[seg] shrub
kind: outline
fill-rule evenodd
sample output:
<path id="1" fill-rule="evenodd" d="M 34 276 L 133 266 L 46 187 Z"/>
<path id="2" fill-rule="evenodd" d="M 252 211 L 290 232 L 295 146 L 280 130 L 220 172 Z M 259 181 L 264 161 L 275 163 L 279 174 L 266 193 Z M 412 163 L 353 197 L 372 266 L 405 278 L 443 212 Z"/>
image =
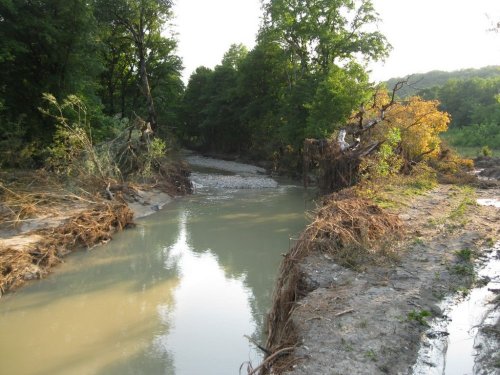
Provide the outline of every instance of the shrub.
<path id="1" fill-rule="evenodd" d="M 491 157 L 493 156 L 493 152 L 492 151 L 489 147 L 489 146 L 486 145 L 482 147 L 481 151 L 481 155 L 487 157 Z"/>

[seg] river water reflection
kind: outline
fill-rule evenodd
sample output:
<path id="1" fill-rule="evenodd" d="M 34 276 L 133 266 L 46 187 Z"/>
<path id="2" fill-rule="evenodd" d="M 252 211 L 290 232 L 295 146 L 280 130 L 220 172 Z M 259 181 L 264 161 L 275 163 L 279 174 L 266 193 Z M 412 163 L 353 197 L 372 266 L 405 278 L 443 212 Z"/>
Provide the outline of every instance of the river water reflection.
<path id="1" fill-rule="evenodd" d="M 261 357 L 242 335 L 247 334 L 259 338 L 265 313 L 269 307 L 274 282 L 282 253 L 288 249 L 290 237 L 301 231 L 306 223 L 304 190 L 298 187 L 281 185 L 274 189 L 215 191 L 179 199 L 155 215 L 141 220 L 136 228 L 119 234 L 109 245 L 71 255 L 49 278 L 25 287 L 13 295 L 4 296 L 0 303 L 0 374 L 237 374 L 242 362 L 251 360 L 255 365 Z"/>

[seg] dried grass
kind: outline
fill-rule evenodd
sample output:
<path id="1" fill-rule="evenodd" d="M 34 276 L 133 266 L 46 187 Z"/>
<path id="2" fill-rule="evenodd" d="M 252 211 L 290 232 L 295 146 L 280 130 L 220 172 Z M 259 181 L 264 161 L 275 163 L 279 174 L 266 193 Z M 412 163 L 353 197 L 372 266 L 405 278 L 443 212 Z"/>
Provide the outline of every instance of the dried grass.
<path id="1" fill-rule="evenodd" d="M 109 241 L 115 231 L 121 230 L 133 222 L 133 213 L 127 206 L 126 201 L 134 201 L 139 189 L 158 188 L 172 195 L 182 195 L 190 192 L 191 185 L 188 178 L 189 172 L 183 163 L 165 161 L 158 166 L 158 171 L 147 180 L 148 185 L 127 183 L 119 184 L 110 178 L 106 184 L 91 178 L 81 181 L 77 179 L 62 179 L 46 171 L 0 171 L 0 232 L 9 236 L 14 228 L 20 227 L 21 231 L 29 230 L 20 226 L 33 220 L 38 224 L 43 221 L 43 226 L 48 226 L 47 219 L 56 221 L 68 218 L 61 226 L 28 232 L 40 236 L 41 240 L 22 249 L 4 246 L 0 248 L 0 295 L 5 292 L 22 284 L 24 280 L 40 278 L 49 272 L 50 268 L 61 261 L 64 255 L 79 247 L 90 247 Z M 115 196 L 113 201 L 104 201 L 104 197 Z"/>
<path id="2" fill-rule="evenodd" d="M 42 277 L 49 272 L 50 268 L 59 263 L 64 255 L 79 247 L 90 247 L 109 241 L 114 232 L 121 230 L 132 223 L 133 214 L 126 204 L 113 202 L 114 203 L 99 203 L 92 208 L 75 216 L 59 227 L 34 231 L 43 238 L 36 243 L 27 247 L 26 249 L 0 248 L 0 291 L 3 293 L 20 285 L 26 280 Z"/>
<path id="3" fill-rule="evenodd" d="M 79 188 L 79 195 L 64 189 L 59 181 L 53 177 L 42 171 L 16 172 L 7 177 L 4 173 L 0 173 L 0 227 L 9 228 L 16 228 L 24 222 L 36 217 L 52 215 L 59 215 L 61 211 L 67 206 L 75 207 L 80 203 L 86 206 L 89 204 L 95 204 L 95 197 L 83 190 Z"/>
<path id="4" fill-rule="evenodd" d="M 304 231 L 296 244 L 285 257 L 281 265 L 276 288 L 273 295 L 272 308 L 268 316 L 267 322 L 268 338 L 266 346 L 273 354 L 284 348 L 296 346 L 298 339 L 298 335 L 291 317 L 297 302 L 308 292 L 301 287 L 302 274 L 300 267 L 301 260 L 313 253 L 326 253 L 339 264 L 350 267 L 354 267 L 375 262 L 391 260 L 394 256 L 389 243 L 402 235 L 403 226 L 397 215 L 388 214 L 374 204 L 371 200 L 355 197 L 351 189 L 340 193 L 328 196 L 321 207 L 317 212 L 314 220 Z M 263 373 L 272 369 L 273 373 L 279 374 L 289 368 L 297 359 L 289 356 L 278 356 L 274 362 L 269 363 Z"/>

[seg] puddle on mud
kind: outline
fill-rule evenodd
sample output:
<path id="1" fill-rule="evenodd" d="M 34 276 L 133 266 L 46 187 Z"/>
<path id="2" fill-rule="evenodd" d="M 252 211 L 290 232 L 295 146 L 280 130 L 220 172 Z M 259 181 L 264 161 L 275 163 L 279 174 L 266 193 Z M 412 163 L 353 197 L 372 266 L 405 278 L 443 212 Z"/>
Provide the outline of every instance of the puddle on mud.
<path id="1" fill-rule="evenodd" d="M 496 199 L 477 199 L 477 203 L 480 205 L 485 206 L 493 206 L 499 208 L 500 208 L 500 200 Z"/>
<path id="2" fill-rule="evenodd" d="M 500 317 L 500 312 L 492 302 L 496 296 L 495 292 L 500 288 L 500 241 L 487 252 L 487 258 L 477 269 L 478 280 L 482 279 L 488 281 L 484 286 L 472 289 L 465 298 L 459 299 L 455 296 L 449 297 L 442 301 L 440 307 L 443 312 L 443 318 L 435 319 L 425 334 L 417 361 L 412 370 L 413 375 L 428 375 L 437 374 L 441 375 L 472 374 L 497 374 L 497 369 L 489 370 L 483 367 L 484 356 L 490 356 L 486 352 L 488 348 L 492 354 L 499 350 L 497 340 L 492 340 L 486 335 L 481 332 L 481 327 L 488 325 L 494 325 Z"/>

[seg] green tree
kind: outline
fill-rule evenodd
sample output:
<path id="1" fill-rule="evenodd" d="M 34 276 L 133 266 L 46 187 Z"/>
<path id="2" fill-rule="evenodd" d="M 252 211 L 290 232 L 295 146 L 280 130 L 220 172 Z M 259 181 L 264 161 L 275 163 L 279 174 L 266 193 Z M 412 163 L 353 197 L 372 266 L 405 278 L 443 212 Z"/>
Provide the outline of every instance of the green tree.
<path id="1" fill-rule="evenodd" d="M 390 47 L 385 38 L 374 27 L 378 19 L 371 0 L 276 0 L 264 2 L 264 23 L 259 35 L 259 43 L 274 44 L 280 47 L 286 58 L 285 62 L 287 89 L 282 93 L 281 104 L 282 122 L 281 126 L 283 138 L 291 149 L 299 151 L 305 136 L 321 136 L 332 129 L 334 125 L 350 114 L 362 101 L 369 87 L 362 63 L 383 58 L 387 56 Z"/>
<path id="2" fill-rule="evenodd" d="M 288 90 L 287 79 L 287 60 L 283 51 L 276 43 L 261 43 L 257 44 L 242 62 L 239 72 L 238 88 L 245 104 L 240 111 L 240 121 L 249 130 L 248 149 L 256 158 L 263 158 L 270 160 L 275 151 L 287 144 L 284 138 L 283 94 Z"/>
<path id="3" fill-rule="evenodd" d="M 103 23 L 108 23 L 110 27 L 119 29 L 116 32 L 125 36 L 130 39 L 134 47 L 135 56 L 137 60 L 138 76 L 142 94 L 146 100 L 146 105 L 148 116 L 147 120 L 155 131 L 157 127 L 157 115 L 154 100 L 152 95 L 148 72 L 148 62 L 150 58 L 150 52 L 149 48 L 153 39 L 158 39 L 166 23 L 172 16 L 172 2 L 169 0 L 95 0 L 97 17 Z"/>
<path id="4" fill-rule="evenodd" d="M 104 69 L 101 75 L 101 81 L 100 94 L 107 114 L 113 116 L 119 112 L 122 118 L 130 115 L 127 111 L 127 98 L 134 96 L 136 91 L 136 60 L 134 54 L 134 45 L 122 28 L 114 24 L 100 21 L 99 24 L 99 36 L 102 46 L 99 50 Z"/>
<path id="5" fill-rule="evenodd" d="M 0 0 L 0 75 L 2 99 L 5 109 L 2 118 L 3 126 L 11 121 L 18 123 L 22 122 L 26 140 L 50 139 L 54 130 L 53 122 L 42 117 L 38 110 L 44 92 L 50 92 L 60 99 L 71 93 L 77 93 L 84 96 L 97 109 L 99 101 L 94 92 L 95 80 L 101 68 L 98 60 L 93 58 L 95 47 L 95 24 L 91 8 L 87 2 L 76 0 L 14 1 Z"/>
<path id="6" fill-rule="evenodd" d="M 276 0 L 265 2 L 264 7 L 265 11 L 264 26 L 261 32 L 261 37 L 278 44 L 287 52 L 291 65 L 291 79 L 296 79 L 308 72 L 322 71 L 323 75 L 328 75 L 331 66 L 341 66 L 345 63 L 354 59 L 358 53 L 367 61 L 380 59 L 387 56 L 389 47 L 385 37 L 372 27 L 378 20 L 377 14 L 370 0 Z"/>
<path id="7" fill-rule="evenodd" d="M 313 101 L 309 106 L 310 110 L 306 132 L 306 137 L 325 138 L 329 136 L 339 125 L 343 125 L 351 114 L 352 110 L 357 107 L 363 102 L 369 100 L 369 78 L 365 71 L 359 64 L 351 63 L 343 69 L 336 67 L 332 67 L 327 77 L 319 83 Z"/>
<path id="8" fill-rule="evenodd" d="M 287 159 L 288 168 L 300 168 L 300 152 L 305 136 L 324 136 L 350 115 L 351 111 L 364 101 L 370 86 L 363 62 L 380 59 L 387 55 L 389 47 L 384 37 L 373 28 L 378 18 L 370 0 L 349 1 L 345 0 L 275 0 L 264 2 L 264 23 L 259 33 L 256 47 L 248 53 L 241 45 L 232 45 L 220 64 L 212 72 L 205 69 L 197 70 L 190 80 L 184 97 L 183 126 L 185 138 L 196 140 L 198 144 L 215 151 L 250 153 L 253 157 L 280 160 Z"/>
<path id="9" fill-rule="evenodd" d="M 237 71 L 240 69 L 241 65 L 247 56 L 248 54 L 248 49 L 242 44 L 232 44 L 229 49 L 224 55 L 222 61 L 222 65 Z"/>
<path id="10" fill-rule="evenodd" d="M 500 107 L 497 100 L 497 95 L 500 90 L 500 77 L 484 78 L 475 77 L 470 79 L 458 80 L 454 79 L 447 82 L 442 86 L 420 91 L 420 95 L 427 99 L 438 99 L 441 103 L 440 108 L 450 114 L 452 118 L 451 128 L 460 128 L 476 124 L 500 123 Z"/>
<path id="11" fill-rule="evenodd" d="M 198 67 L 190 77 L 182 101 L 182 120 L 180 129 L 178 129 L 178 133 L 183 141 L 191 147 L 200 147 L 204 141 L 202 138 L 202 125 L 204 121 L 206 111 L 211 99 L 209 94 L 213 71 L 205 67 Z"/>
<path id="12" fill-rule="evenodd" d="M 184 96 L 183 105 L 184 122 L 183 127 L 184 138 L 189 140 L 196 145 L 206 150 L 233 153 L 238 153 L 248 148 L 250 137 L 248 129 L 241 120 L 241 113 L 245 105 L 243 96 L 239 86 L 240 69 L 248 54 L 247 48 L 240 44 L 233 44 L 225 54 L 220 65 L 217 65 L 213 71 L 203 67 L 198 68 L 191 76 Z"/>

